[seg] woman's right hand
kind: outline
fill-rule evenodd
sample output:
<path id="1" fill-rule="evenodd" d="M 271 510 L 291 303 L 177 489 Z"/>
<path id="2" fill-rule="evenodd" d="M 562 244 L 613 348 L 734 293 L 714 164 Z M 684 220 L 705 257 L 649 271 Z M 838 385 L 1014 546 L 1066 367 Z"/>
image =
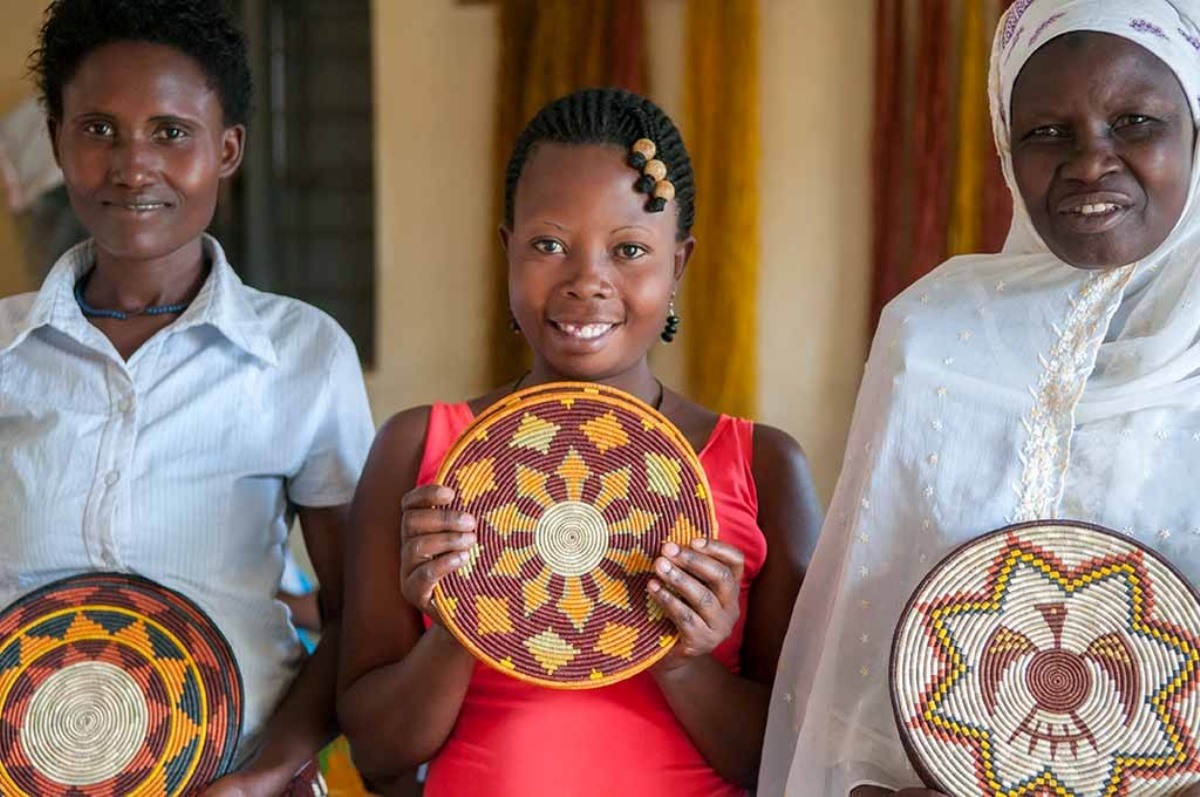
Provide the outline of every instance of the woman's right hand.
<path id="1" fill-rule="evenodd" d="M 404 598 L 413 606 L 436 620 L 440 620 L 433 602 L 434 586 L 442 579 L 460 568 L 467 562 L 470 549 L 476 544 L 475 520 L 470 514 L 447 509 L 456 496 L 452 489 L 437 484 L 414 488 L 402 499 L 401 538 L 401 579 Z"/>

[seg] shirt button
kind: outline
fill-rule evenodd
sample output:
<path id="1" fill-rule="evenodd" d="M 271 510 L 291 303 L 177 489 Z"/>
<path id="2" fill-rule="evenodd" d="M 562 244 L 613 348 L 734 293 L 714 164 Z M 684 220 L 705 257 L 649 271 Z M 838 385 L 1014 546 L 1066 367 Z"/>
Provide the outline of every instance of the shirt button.
<path id="1" fill-rule="evenodd" d="M 120 480 L 120 472 L 117 470 L 110 470 L 105 477 L 105 484 L 110 487 L 114 486 Z"/>
<path id="2" fill-rule="evenodd" d="M 121 414 L 128 414 L 133 408 L 133 400 L 128 397 L 124 397 L 118 404 L 118 409 Z"/>

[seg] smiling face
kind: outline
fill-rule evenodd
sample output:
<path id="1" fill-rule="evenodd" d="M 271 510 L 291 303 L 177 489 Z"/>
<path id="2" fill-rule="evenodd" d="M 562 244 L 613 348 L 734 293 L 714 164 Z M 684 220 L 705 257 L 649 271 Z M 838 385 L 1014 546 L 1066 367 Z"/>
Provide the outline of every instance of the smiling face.
<path id="1" fill-rule="evenodd" d="M 1077 32 L 1053 39 L 1033 54 L 1018 76 L 1012 95 L 1012 139 L 1013 165 L 1018 187 L 1035 227 L 1052 252 L 1074 267 L 1094 269 L 1128 265 L 1152 253 L 1170 234 L 1186 205 L 1191 167 L 1194 129 L 1187 99 L 1173 72 L 1153 54 L 1131 41 L 1107 33 Z"/>
<path id="2" fill-rule="evenodd" d="M 502 230 L 509 267 L 509 294 L 513 313 L 542 368 L 562 378 L 590 381 L 613 380 L 643 364 L 649 350 L 663 330 L 671 298 L 691 252 L 692 240 L 676 241 L 677 219 L 673 206 L 658 214 L 645 211 L 646 197 L 633 189 L 638 174 L 625 163 L 625 152 L 615 145 L 538 143 L 526 162 L 517 185 L 512 228 Z"/>
<path id="3" fill-rule="evenodd" d="M 91 51 L 62 90 L 62 119 L 51 120 L 51 132 L 73 208 L 103 253 L 143 262 L 167 256 L 198 240 L 214 214 L 220 179 L 234 173 L 241 161 L 244 130 L 241 126 L 226 127 L 220 99 L 196 61 L 170 46 L 122 40 Z"/>

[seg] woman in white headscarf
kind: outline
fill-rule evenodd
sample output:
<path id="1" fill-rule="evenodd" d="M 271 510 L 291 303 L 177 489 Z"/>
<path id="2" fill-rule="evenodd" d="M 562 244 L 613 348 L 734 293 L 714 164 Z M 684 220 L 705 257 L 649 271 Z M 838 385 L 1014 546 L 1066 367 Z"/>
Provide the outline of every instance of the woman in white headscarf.
<path id="1" fill-rule="evenodd" d="M 893 630 L 906 600 L 924 575 L 952 549 L 973 537 L 1013 522 L 1050 518 L 1087 520 L 1122 531 L 1161 551 L 1192 581 L 1200 581 L 1200 175 L 1194 152 L 1200 105 L 1200 0 L 1018 0 L 1001 21 L 992 52 L 990 91 L 995 135 L 1015 205 L 1012 228 L 1001 255 L 953 258 L 888 306 L 875 338 L 833 504 L 792 620 L 773 695 L 759 793 L 770 796 L 874 794 L 921 785 L 907 760 L 893 718 L 888 689 L 888 661 Z"/>

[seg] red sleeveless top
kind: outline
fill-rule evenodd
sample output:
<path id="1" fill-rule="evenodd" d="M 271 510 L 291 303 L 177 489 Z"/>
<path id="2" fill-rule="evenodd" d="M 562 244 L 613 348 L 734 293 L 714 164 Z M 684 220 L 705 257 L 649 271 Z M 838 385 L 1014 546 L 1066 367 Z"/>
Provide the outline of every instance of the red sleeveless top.
<path id="1" fill-rule="evenodd" d="M 425 797 L 465 797 L 484 794 L 494 797 L 610 797 L 614 795 L 669 795 L 673 797 L 732 797 L 746 793 L 716 774 L 692 743 L 647 671 L 617 684 L 594 690 L 564 691 L 535 687 L 478 663 L 452 733 L 430 765 Z M 738 672 L 749 586 L 766 560 L 766 539 L 757 524 L 757 495 L 752 473 L 753 423 L 722 415 L 699 456 L 712 490 L 721 539 L 743 551 L 746 564 L 740 594 L 741 615 L 730 637 L 712 654 L 731 671 Z M 418 485 L 432 483 L 447 452 L 474 417 L 466 403 L 432 405 Z"/>

